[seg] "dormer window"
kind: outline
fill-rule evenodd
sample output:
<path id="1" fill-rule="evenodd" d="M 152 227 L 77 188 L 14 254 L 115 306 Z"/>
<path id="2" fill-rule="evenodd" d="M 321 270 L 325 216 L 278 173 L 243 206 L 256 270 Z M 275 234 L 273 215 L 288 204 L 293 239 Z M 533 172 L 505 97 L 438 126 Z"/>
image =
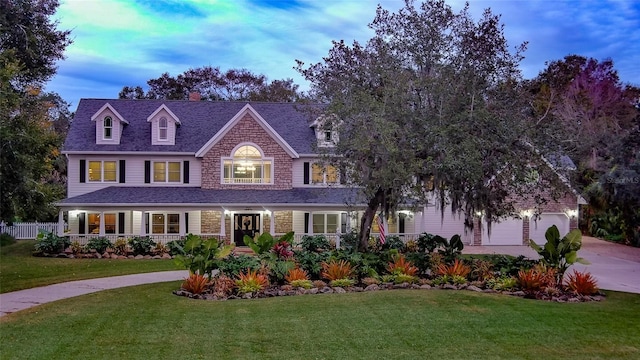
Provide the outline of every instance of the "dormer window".
<path id="1" fill-rule="evenodd" d="M 168 126 L 167 118 L 166 117 L 162 117 L 159 121 L 159 140 L 167 140 Z"/>
<path id="2" fill-rule="evenodd" d="M 327 142 L 331 142 L 332 136 L 331 137 L 332 133 L 330 130 L 326 130 L 324 133 L 325 138 L 324 141 Z"/>
<path id="3" fill-rule="evenodd" d="M 103 127 L 104 131 L 103 134 L 105 140 L 109 140 L 112 139 L 113 125 L 113 121 L 111 117 L 110 116 L 106 116 L 103 121 Z"/>

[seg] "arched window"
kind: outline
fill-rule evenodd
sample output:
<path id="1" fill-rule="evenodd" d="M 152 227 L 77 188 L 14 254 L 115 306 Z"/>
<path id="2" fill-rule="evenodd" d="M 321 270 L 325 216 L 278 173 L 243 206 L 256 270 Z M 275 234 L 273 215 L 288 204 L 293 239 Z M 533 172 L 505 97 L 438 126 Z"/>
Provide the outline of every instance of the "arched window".
<path id="1" fill-rule="evenodd" d="M 272 183 L 272 159 L 263 157 L 261 152 L 257 147 L 250 145 L 243 145 L 235 149 L 230 158 L 223 159 L 223 183 L 244 184 L 268 184 Z"/>
<path id="2" fill-rule="evenodd" d="M 103 128 L 104 130 L 103 135 L 104 139 L 112 139 L 113 122 L 111 117 L 110 116 L 106 116 L 103 121 Z"/>
<path id="3" fill-rule="evenodd" d="M 159 139 L 162 140 L 167 140 L 168 125 L 166 116 L 159 119 Z"/>

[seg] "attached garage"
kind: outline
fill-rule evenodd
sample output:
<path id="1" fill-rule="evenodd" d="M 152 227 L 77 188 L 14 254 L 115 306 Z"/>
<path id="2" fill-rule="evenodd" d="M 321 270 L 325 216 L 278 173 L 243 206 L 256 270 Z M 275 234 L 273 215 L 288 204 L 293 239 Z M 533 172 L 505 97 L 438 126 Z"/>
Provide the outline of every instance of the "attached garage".
<path id="1" fill-rule="evenodd" d="M 425 208 L 421 222 L 423 225 L 421 231 L 436 235 L 439 235 L 448 239 L 457 234 L 461 236 L 463 243 L 470 244 L 473 236 L 473 232 L 465 228 L 464 221 L 464 215 L 451 213 L 451 207 L 447 206 L 444 211 L 444 215 L 435 207 L 429 207 Z"/>
<path id="2" fill-rule="evenodd" d="M 543 213 L 537 220 L 531 219 L 530 224 L 529 237 L 534 240 L 537 244 L 541 245 L 546 243 L 545 233 L 547 229 L 553 225 L 557 226 L 561 236 L 565 235 L 569 232 L 570 226 L 570 219 L 563 213 Z"/>
<path id="3" fill-rule="evenodd" d="M 482 245 L 523 245 L 523 219 L 511 218 L 509 219 L 505 219 L 498 223 L 491 223 L 491 233 L 489 234 L 487 222 L 483 222 L 482 235 Z"/>

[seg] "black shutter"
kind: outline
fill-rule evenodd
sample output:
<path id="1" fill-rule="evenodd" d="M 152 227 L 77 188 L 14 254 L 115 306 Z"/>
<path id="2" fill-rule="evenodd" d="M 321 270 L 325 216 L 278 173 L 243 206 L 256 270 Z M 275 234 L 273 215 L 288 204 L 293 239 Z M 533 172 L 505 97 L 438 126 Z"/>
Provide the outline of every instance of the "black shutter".
<path id="1" fill-rule="evenodd" d="M 309 220 L 310 214 L 308 213 L 304 213 L 304 230 L 305 234 L 308 234 L 309 232 Z"/>
<path id="2" fill-rule="evenodd" d="M 125 232 L 125 213 L 123 212 L 119 212 L 118 215 L 118 234 L 124 234 Z"/>
<path id="3" fill-rule="evenodd" d="M 86 181 L 86 161 L 85 159 L 81 159 L 80 162 L 80 170 L 79 168 L 80 176 L 80 180 L 79 178 L 80 183 L 85 183 Z"/>
<path id="4" fill-rule="evenodd" d="M 406 215 L 404 214 L 399 214 L 399 233 L 403 234 L 405 233 L 406 221 Z"/>
<path id="5" fill-rule="evenodd" d="M 145 161 L 145 183 L 150 183 L 151 181 L 151 162 L 149 161 Z"/>
<path id="6" fill-rule="evenodd" d="M 347 231 L 347 222 L 348 216 L 347 218 L 347 213 L 341 213 L 341 233 L 346 233 Z"/>
<path id="7" fill-rule="evenodd" d="M 86 220 L 85 222 L 86 217 L 86 213 L 83 212 L 78 214 L 79 225 L 79 229 L 78 233 L 81 234 L 85 234 Z M 84 161 L 83 159 L 82 161 Z"/>
<path id="8" fill-rule="evenodd" d="M 148 236 L 149 234 L 149 225 L 150 215 L 149 213 L 145 213 L 144 219 L 145 223 L 145 232 Z"/>
<path id="9" fill-rule="evenodd" d="M 309 171 L 310 165 L 309 167 L 309 162 L 304 162 L 303 167 L 304 174 L 303 181 L 304 184 L 309 184 L 310 182 L 310 176 Z"/>
<path id="10" fill-rule="evenodd" d="M 185 212 L 185 234 L 189 234 L 189 213 L 187 212 Z M 223 215 L 224 217 L 224 214 Z M 224 219 L 223 220 L 224 222 Z"/>
<path id="11" fill-rule="evenodd" d="M 189 161 L 187 160 L 183 162 L 183 183 L 188 184 L 189 182 Z"/>
<path id="12" fill-rule="evenodd" d="M 119 183 L 125 183 L 125 179 L 126 177 L 125 173 L 126 169 L 125 160 L 120 160 L 119 163 Z"/>

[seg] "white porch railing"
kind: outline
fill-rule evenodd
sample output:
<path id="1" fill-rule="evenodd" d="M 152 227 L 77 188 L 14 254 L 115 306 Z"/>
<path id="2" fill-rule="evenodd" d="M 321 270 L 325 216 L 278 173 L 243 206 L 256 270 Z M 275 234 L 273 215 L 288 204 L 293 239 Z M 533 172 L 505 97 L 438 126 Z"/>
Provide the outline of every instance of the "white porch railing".
<path id="1" fill-rule="evenodd" d="M 104 237 L 108 239 L 113 243 L 119 239 L 123 239 L 127 240 L 135 236 L 141 236 L 138 234 L 106 234 L 101 236 L 97 234 L 74 234 L 69 236 L 71 242 L 77 242 L 82 245 L 85 245 L 90 239 L 100 237 Z M 179 240 L 183 237 L 178 234 L 146 234 L 156 243 L 160 243 L 165 244 L 171 241 Z M 214 238 L 223 240 L 227 237 L 216 234 L 201 234 L 200 236 L 204 238 Z"/>
<path id="2" fill-rule="evenodd" d="M 15 223 L 11 226 L 7 225 L 0 225 L 0 233 L 6 233 L 12 236 L 16 239 L 24 240 L 25 239 L 35 239 L 40 229 L 57 234 L 58 230 L 58 223 L 54 222 L 42 223 L 35 222 L 31 223 Z M 66 223 L 65 228 L 66 230 Z"/>

